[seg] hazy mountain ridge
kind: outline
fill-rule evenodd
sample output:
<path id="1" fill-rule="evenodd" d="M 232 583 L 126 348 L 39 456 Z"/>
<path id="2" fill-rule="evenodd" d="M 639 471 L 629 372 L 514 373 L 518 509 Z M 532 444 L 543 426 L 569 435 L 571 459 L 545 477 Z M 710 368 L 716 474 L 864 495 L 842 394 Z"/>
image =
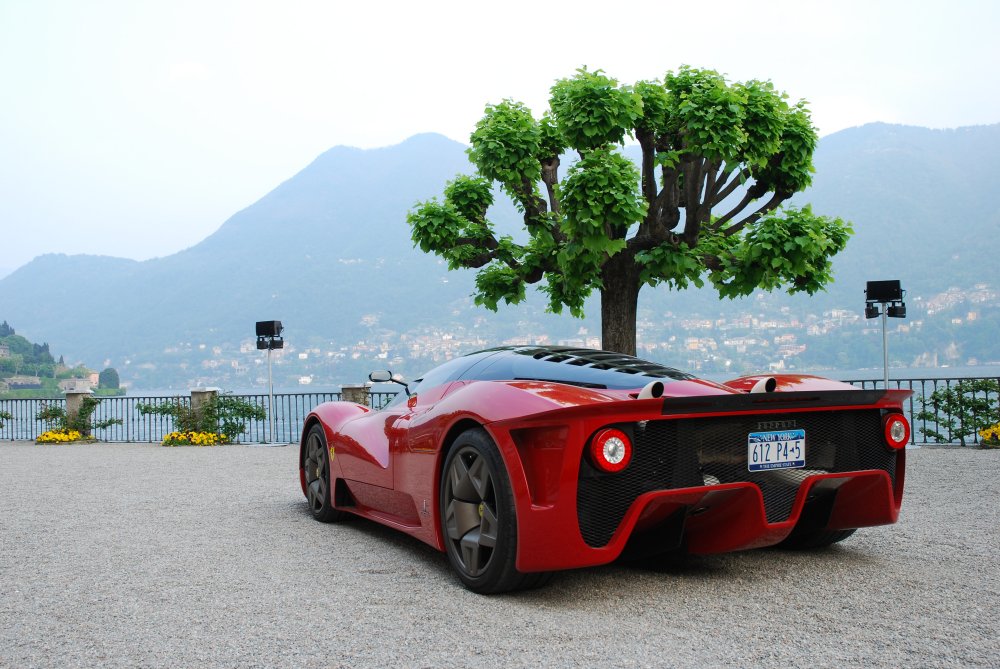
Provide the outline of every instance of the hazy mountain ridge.
<path id="1" fill-rule="evenodd" d="M 38 340 L 53 342 L 70 357 L 99 367 L 106 358 L 120 366 L 125 359 L 152 361 L 164 350 L 184 343 L 233 344 L 252 336 L 253 321 L 278 317 L 298 343 L 360 341 L 377 331 L 396 333 L 477 321 L 487 336 L 516 333 L 528 323 L 562 337 L 572 335 L 581 325 L 599 333 L 598 308 L 591 308 L 586 322 L 544 314 L 544 301 L 537 296 L 521 307 L 502 307 L 498 315 L 472 306 L 473 272 L 448 272 L 442 262 L 413 248 L 405 216 L 415 202 L 440 195 L 446 180 L 470 169 L 463 145 L 438 135 L 425 133 L 392 147 L 370 150 L 334 147 L 249 207 L 237 212 L 203 242 L 176 254 L 141 262 L 101 256 L 43 255 L 0 281 L 0 316 Z M 945 131 L 873 123 L 822 138 L 817 152 L 815 185 L 795 201 L 812 203 L 817 212 L 853 220 L 856 236 L 834 263 L 838 281 L 823 296 L 780 298 L 795 311 L 820 311 L 833 305 L 860 310 L 866 279 L 900 278 L 911 293 L 971 285 L 995 251 L 1000 209 L 993 199 L 1000 171 L 1000 124 Z M 647 314 L 667 311 L 721 313 L 754 307 L 751 301 L 719 302 L 712 290 L 674 292 L 645 288 L 639 306 Z M 490 213 L 500 230 L 513 231 L 517 226 L 517 213 L 507 204 Z"/>

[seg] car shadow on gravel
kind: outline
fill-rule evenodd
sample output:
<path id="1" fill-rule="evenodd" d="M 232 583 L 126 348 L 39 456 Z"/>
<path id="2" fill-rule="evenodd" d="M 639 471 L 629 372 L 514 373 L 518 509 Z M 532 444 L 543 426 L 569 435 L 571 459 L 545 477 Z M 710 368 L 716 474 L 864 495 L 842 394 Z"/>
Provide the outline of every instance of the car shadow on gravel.
<path id="1" fill-rule="evenodd" d="M 860 545 L 856 547 L 842 544 L 812 551 L 782 549 L 775 547 L 711 555 L 663 555 L 639 560 L 617 561 L 607 565 L 555 572 L 551 581 L 539 589 L 500 594 L 492 597 L 513 599 L 526 604 L 534 603 L 549 605 L 562 603 L 572 608 L 587 600 L 605 598 L 608 591 L 644 587 L 657 583 L 667 590 L 682 584 L 734 578 L 747 571 L 772 574 L 779 579 L 784 572 L 797 573 L 802 570 L 880 569 L 882 565 Z M 417 578 L 436 580 L 453 586 L 456 591 L 466 592 L 449 565 L 444 553 L 407 534 L 361 517 L 352 517 L 344 521 L 328 524 L 315 522 L 317 532 L 337 532 L 339 544 L 350 543 L 357 550 L 375 550 L 386 560 L 381 564 L 367 563 L 356 572 L 367 574 L 397 574 L 402 570 Z M 292 514 L 302 519 L 313 521 L 308 504 L 303 500 L 285 505 Z"/>
<path id="2" fill-rule="evenodd" d="M 333 523 L 314 522 L 318 531 L 335 529 L 355 538 L 360 544 L 374 542 L 379 545 L 379 550 L 384 552 L 393 551 L 406 554 L 407 560 L 420 560 L 420 567 L 426 566 L 429 574 L 453 577 L 444 554 L 425 543 L 405 533 L 358 516 L 352 516 L 345 520 Z M 313 521 L 309 505 L 304 500 L 289 505 L 298 515 Z M 368 573 L 382 573 L 375 567 L 369 567 Z M 392 569 L 383 569 L 388 573 Z"/>

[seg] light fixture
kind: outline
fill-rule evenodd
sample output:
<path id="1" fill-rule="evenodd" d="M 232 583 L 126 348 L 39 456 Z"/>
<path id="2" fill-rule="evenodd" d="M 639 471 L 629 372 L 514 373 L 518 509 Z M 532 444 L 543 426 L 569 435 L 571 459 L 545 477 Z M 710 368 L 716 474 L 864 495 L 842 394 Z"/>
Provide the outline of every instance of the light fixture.
<path id="1" fill-rule="evenodd" d="M 868 281 L 865 291 L 866 296 L 865 313 L 866 320 L 882 316 L 883 359 L 884 365 L 884 385 L 888 390 L 888 358 L 886 317 L 901 318 L 906 318 L 906 310 L 903 298 L 905 292 L 901 287 L 900 280 L 881 280 L 879 281 Z"/>
<path id="2" fill-rule="evenodd" d="M 598 431 L 592 438 L 589 451 L 591 460 L 598 469 L 607 473 L 616 473 L 625 469 L 630 462 L 632 453 L 632 444 L 628 436 L 620 430 L 612 428 L 608 428 Z"/>
<path id="3" fill-rule="evenodd" d="M 888 414 L 884 420 L 884 433 L 887 445 L 892 449 L 897 450 L 904 449 L 910 438 L 910 427 L 903 414 Z"/>
<path id="4" fill-rule="evenodd" d="M 281 321 L 275 320 L 257 321 L 255 329 L 257 340 L 257 350 L 267 350 L 268 362 L 268 393 L 269 443 L 274 444 L 274 415 L 273 382 L 271 358 L 271 350 L 283 349 L 283 340 L 281 336 L 284 329 Z"/>

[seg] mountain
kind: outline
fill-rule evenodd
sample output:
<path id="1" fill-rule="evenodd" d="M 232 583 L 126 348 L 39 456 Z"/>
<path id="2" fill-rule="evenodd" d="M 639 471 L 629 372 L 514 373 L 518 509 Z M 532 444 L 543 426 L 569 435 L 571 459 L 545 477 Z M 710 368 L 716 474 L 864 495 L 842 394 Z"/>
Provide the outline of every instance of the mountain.
<path id="1" fill-rule="evenodd" d="M 55 342 L 69 357 L 100 367 L 107 358 L 128 377 L 129 363 L 142 383 L 156 385 L 164 369 L 172 365 L 191 377 L 206 366 L 212 348 L 234 347 L 252 338 L 254 320 L 282 319 L 288 339 L 300 349 L 343 346 L 377 339 L 396 342 L 389 358 L 407 358 L 408 339 L 451 327 L 478 328 L 486 345 L 519 333 L 546 332 L 557 338 L 599 332 L 599 308 L 585 321 L 545 314 L 542 299 L 494 314 L 472 306 L 473 272 L 448 272 L 444 263 L 413 248 L 405 217 L 415 202 L 439 195 L 446 180 L 470 170 L 464 146 L 439 135 L 425 133 L 392 147 L 370 150 L 335 147 L 248 208 L 236 213 L 203 242 L 176 254 L 143 262 L 96 256 L 43 255 L 0 280 L 0 316 L 40 340 Z M 912 295 L 974 285 L 995 254 L 1000 208 L 993 198 L 1000 172 L 1000 124 L 943 131 L 872 123 L 823 138 L 817 151 L 815 184 L 796 201 L 811 202 L 817 212 L 853 220 L 856 235 L 835 262 L 836 282 L 824 296 L 779 298 L 795 312 L 818 311 L 835 306 L 861 310 L 865 279 L 899 278 Z M 754 307 L 753 299 L 721 303 L 712 291 L 673 292 L 646 288 L 640 296 L 640 313 L 724 313 Z M 499 229 L 516 234 L 517 214 L 509 203 L 491 214 Z M 343 372 L 332 366 L 325 372 L 334 377 Z"/>
<path id="2" fill-rule="evenodd" d="M 837 259 L 838 276 L 860 276 L 877 279 L 871 272 L 884 271 L 885 278 L 905 278 L 904 285 L 912 294 L 946 288 L 947 276 L 963 284 L 974 283 L 984 267 L 992 265 L 998 246 L 996 240 L 1000 225 L 1000 201 L 995 197 L 1000 180 L 1000 124 L 941 130 L 883 124 L 871 124 L 830 135 L 821 141 L 815 157 L 816 172 L 813 186 L 796 200 L 811 202 L 818 211 L 837 215 L 854 222 L 855 234 L 846 251 Z"/>

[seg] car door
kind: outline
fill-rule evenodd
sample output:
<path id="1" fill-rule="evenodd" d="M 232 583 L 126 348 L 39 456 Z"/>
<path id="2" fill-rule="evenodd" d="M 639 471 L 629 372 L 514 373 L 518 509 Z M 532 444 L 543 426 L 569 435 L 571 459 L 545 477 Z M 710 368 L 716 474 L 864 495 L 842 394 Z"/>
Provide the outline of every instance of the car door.
<path id="1" fill-rule="evenodd" d="M 401 416 L 411 411 L 403 402 L 377 411 L 372 411 L 361 415 L 343 424 L 334 439 L 334 450 L 345 478 L 385 488 L 392 488 L 392 459 L 390 455 L 390 439 L 394 438 L 394 426 Z"/>

